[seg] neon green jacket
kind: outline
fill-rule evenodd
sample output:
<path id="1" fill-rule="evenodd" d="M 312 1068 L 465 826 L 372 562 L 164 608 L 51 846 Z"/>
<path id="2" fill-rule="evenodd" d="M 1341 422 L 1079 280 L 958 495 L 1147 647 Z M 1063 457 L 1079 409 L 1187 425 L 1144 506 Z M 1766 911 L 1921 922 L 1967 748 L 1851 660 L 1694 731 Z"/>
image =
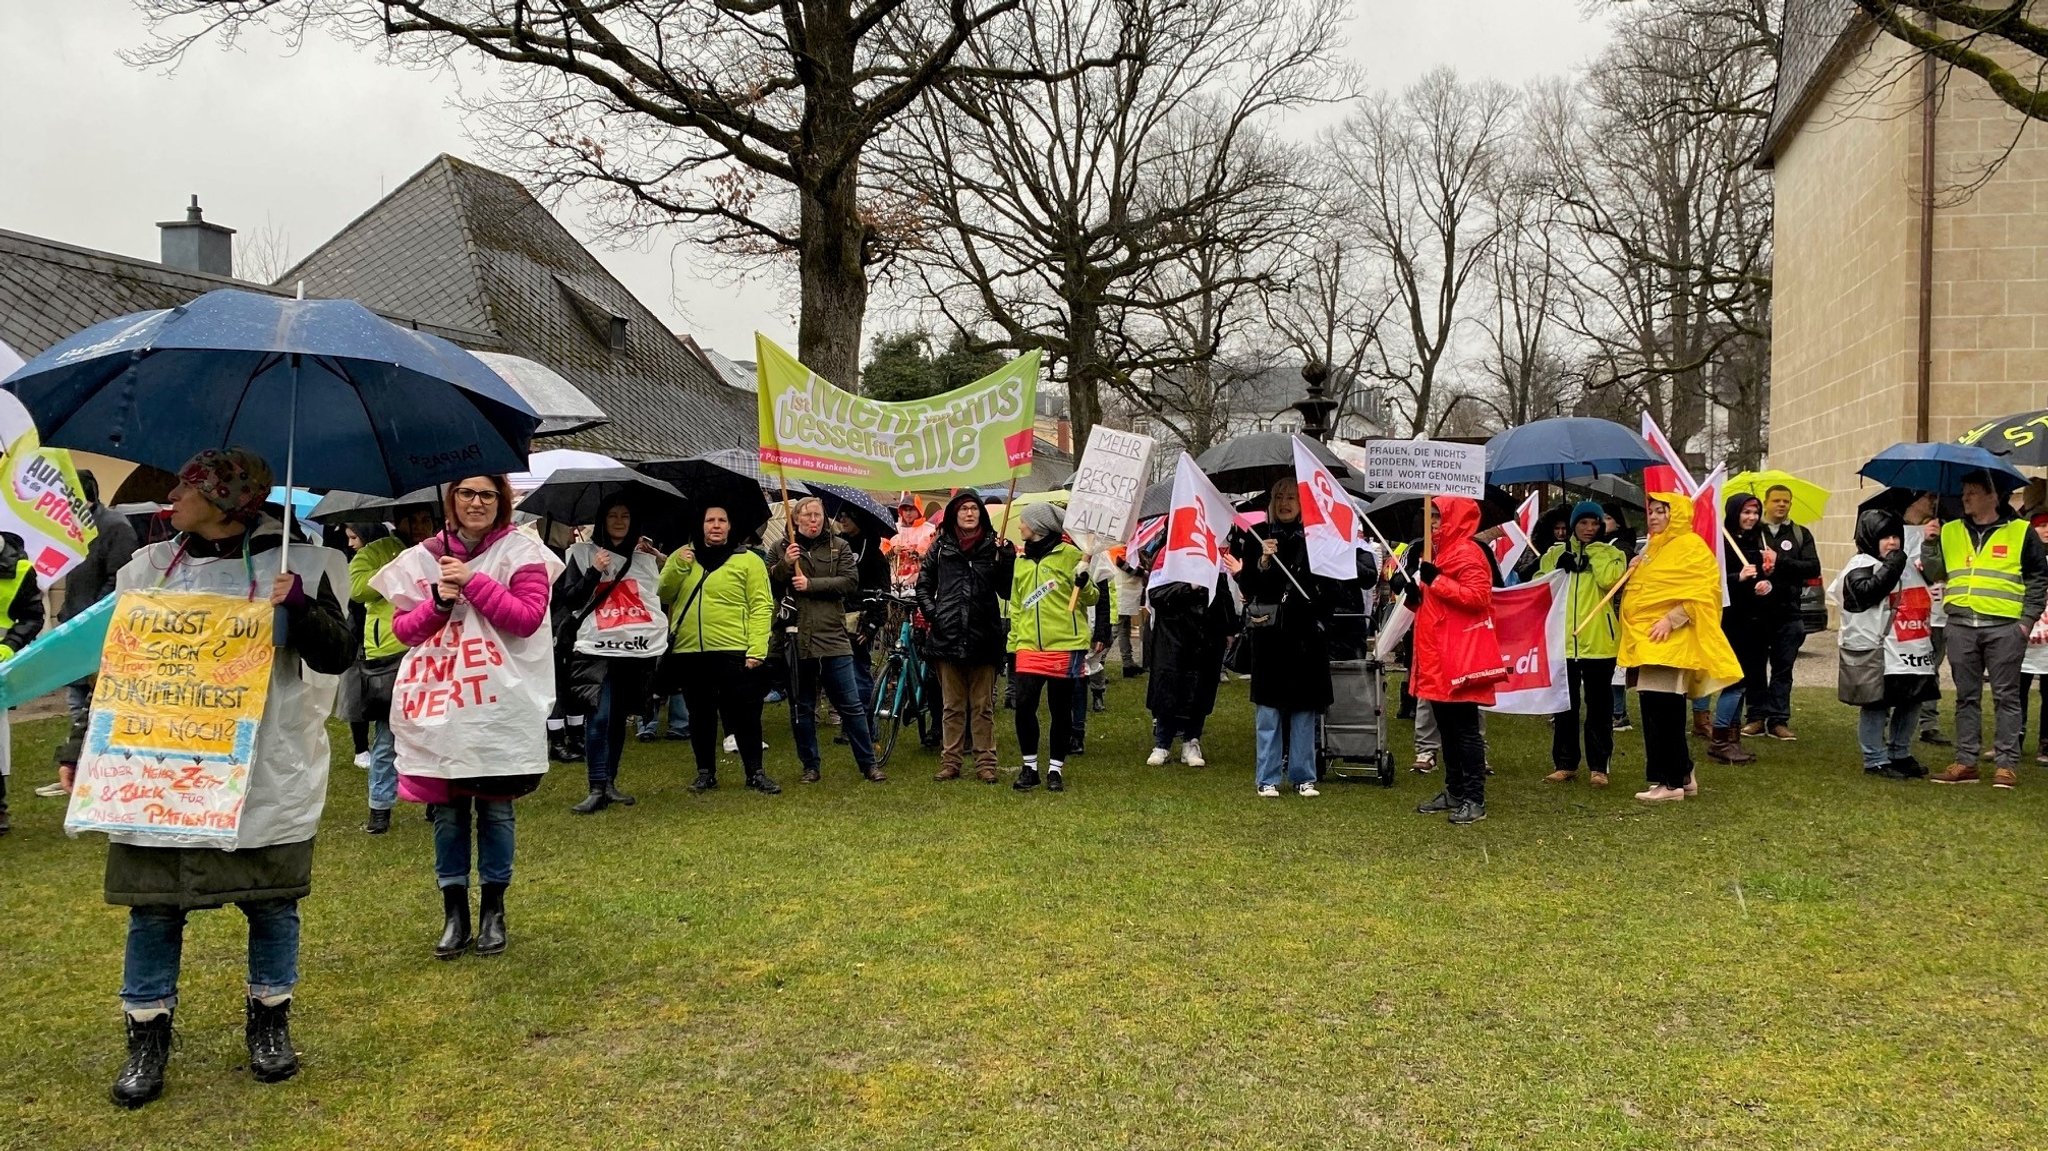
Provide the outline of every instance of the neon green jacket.
<path id="1" fill-rule="evenodd" d="M 1039 560 L 1030 559 L 1020 548 L 1013 566 L 1012 591 L 1008 604 L 1010 624 L 1007 651 L 1076 651 L 1088 649 L 1093 635 L 1089 610 L 1099 597 L 1095 582 L 1084 586 L 1070 611 L 1069 602 L 1075 591 L 1074 576 L 1085 560 L 1079 549 L 1064 541 Z"/>
<path id="2" fill-rule="evenodd" d="M 365 607 L 363 654 L 367 659 L 381 659 L 402 654 L 406 649 L 393 630 L 394 606 L 370 585 L 370 580 L 383 568 L 404 552 L 406 546 L 391 535 L 367 543 L 349 562 L 350 600 Z"/>
<path id="3" fill-rule="evenodd" d="M 1590 570 L 1567 572 L 1566 658 L 1571 659 L 1615 659 L 1619 646 L 1619 628 L 1615 602 L 1610 600 L 1601 608 L 1599 616 L 1581 630 L 1580 624 L 1627 570 L 1627 559 L 1618 548 L 1603 541 L 1581 546 L 1575 540 L 1553 545 L 1543 556 L 1535 578 L 1542 578 L 1557 570 L 1557 561 L 1567 547 L 1583 552 L 1590 561 Z"/>
<path id="4" fill-rule="evenodd" d="M 659 599 L 669 614 L 673 652 L 744 651 L 749 659 L 766 660 L 775 607 L 767 568 L 759 553 L 741 548 L 708 576 L 700 563 L 684 564 L 681 548 L 664 565 L 658 588 Z M 678 614 L 677 605 L 690 600 L 687 610 Z"/>

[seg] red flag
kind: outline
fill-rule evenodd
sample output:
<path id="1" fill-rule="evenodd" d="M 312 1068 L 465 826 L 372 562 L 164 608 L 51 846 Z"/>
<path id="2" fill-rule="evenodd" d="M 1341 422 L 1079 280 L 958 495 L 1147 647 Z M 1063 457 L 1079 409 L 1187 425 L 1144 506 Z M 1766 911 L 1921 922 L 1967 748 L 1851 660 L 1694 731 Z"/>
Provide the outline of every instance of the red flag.
<path id="1" fill-rule="evenodd" d="M 1212 599 L 1217 576 L 1222 569 L 1223 542 L 1237 517 L 1234 509 L 1184 451 L 1176 463 L 1173 505 L 1167 518 L 1166 541 L 1160 561 L 1148 581 L 1148 587 L 1173 582 L 1186 582 L 1203 588 Z"/>

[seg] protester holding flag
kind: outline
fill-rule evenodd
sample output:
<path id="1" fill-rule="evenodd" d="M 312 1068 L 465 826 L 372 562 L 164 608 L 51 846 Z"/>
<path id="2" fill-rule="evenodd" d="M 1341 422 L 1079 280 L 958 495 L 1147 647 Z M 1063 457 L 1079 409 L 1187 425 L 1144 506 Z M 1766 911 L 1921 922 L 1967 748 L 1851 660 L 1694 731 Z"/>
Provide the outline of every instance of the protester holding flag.
<path id="1" fill-rule="evenodd" d="M 1710 731 L 1708 757 L 1715 762 L 1738 765 L 1754 762 L 1756 757 L 1742 747 L 1742 708 L 1749 683 L 1765 681 L 1772 633 L 1766 623 L 1769 591 L 1757 589 L 1763 573 L 1756 565 L 1764 550 L 1759 527 L 1763 512 L 1762 500 L 1748 493 L 1738 493 L 1726 499 L 1722 526 L 1732 547 L 1725 548 L 1723 558 L 1729 601 L 1722 614 L 1722 629 L 1742 668 L 1743 682 L 1724 689 L 1719 696 Z"/>
<path id="2" fill-rule="evenodd" d="M 803 782 L 816 783 L 821 777 L 821 760 L 816 728 L 816 701 L 821 686 L 840 716 L 842 729 L 849 742 L 857 770 L 868 782 L 886 782 L 887 776 L 875 761 L 869 723 L 854 668 L 851 642 L 845 626 L 847 599 L 859 593 L 858 563 L 850 547 L 827 527 L 823 500 L 809 496 L 794 505 L 794 534 L 771 550 L 776 559 L 769 572 L 775 587 L 787 590 L 796 605 L 796 630 L 790 719 Z M 749 778 L 749 785 L 772 794 L 779 789 L 763 775 Z"/>
<path id="3" fill-rule="evenodd" d="M 1298 482 L 1284 477 L 1270 487 L 1266 521 L 1256 534 L 1241 532 L 1236 536 L 1237 581 L 1248 602 L 1244 642 L 1250 643 L 1251 701 L 1255 706 L 1256 784 L 1260 797 L 1278 796 L 1283 773 L 1298 795 L 1315 797 L 1316 724 L 1333 700 L 1326 632 L 1328 609 L 1324 581 L 1311 567 L 1311 540 L 1305 526 Z M 1355 569 L 1355 555 L 1344 556 Z"/>
<path id="4" fill-rule="evenodd" d="M 668 635 L 667 620 L 658 603 L 658 585 L 665 557 L 646 535 L 628 498 L 617 493 L 601 503 L 590 539 L 572 544 L 553 594 L 568 610 L 557 636 L 559 694 L 571 704 L 569 710 L 587 717 L 586 768 L 588 795 L 570 809 L 574 814 L 591 815 L 615 804 L 630 806 L 637 801 L 616 786 L 627 735 L 628 715 L 649 697 L 653 674 Z"/>
<path id="5" fill-rule="evenodd" d="M 1240 618 L 1224 575 L 1206 589 L 1183 580 L 1160 584 L 1149 591 L 1150 634 L 1146 649 L 1150 663 L 1145 704 L 1152 717 L 1152 750 L 1146 762 L 1150 766 L 1162 766 L 1169 762 L 1175 740 L 1181 740 L 1181 761 L 1192 768 L 1207 766 L 1201 739 L 1208 715 L 1213 711 L 1229 638 L 1239 631 Z"/>
<path id="6" fill-rule="evenodd" d="M 1698 793 L 1687 735 L 1687 697 L 1710 693 L 1739 680 L 1742 670 L 1720 627 L 1722 579 L 1713 555 L 1693 528 L 1693 501 L 1688 495 L 1654 490 L 1647 491 L 1647 545 L 1631 566 L 1620 608 L 1621 636 L 1617 658 L 1638 691 L 1642 709 L 1648 788 L 1635 797 L 1645 802 L 1677 801 Z"/>
<path id="7" fill-rule="evenodd" d="M 1545 780 L 1559 784 L 1574 779 L 1578 770 L 1582 729 L 1585 757 L 1593 787 L 1607 787 L 1613 745 L 1611 687 L 1619 641 L 1619 620 L 1608 592 L 1621 580 L 1628 561 L 1615 546 L 1600 541 L 1603 515 L 1600 505 L 1585 500 L 1570 511 L 1567 537 L 1544 552 L 1535 574 L 1538 579 L 1558 570 L 1566 573 L 1567 616 L 1566 663 L 1571 709 L 1553 717 L 1552 757 L 1554 770 Z"/>
<path id="8" fill-rule="evenodd" d="M 1495 688 L 1507 675 L 1491 616 L 1495 572 L 1484 549 L 1474 541 L 1479 525 L 1479 504 L 1463 497 L 1437 496 L 1431 558 L 1418 561 L 1415 581 L 1402 589 L 1415 613 L 1412 681 L 1417 700 L 1429 703 L 1443 744 L 1445 790 L 1416 809 L 1420 813 L 1448 813 L 1451 824 L 1465 825 L 1486 819 L 1485 796 L 1486 753 L 1477 709 L 1495 703 Z"/>
<path id="9" fill-rule="evenodd" d="M 1016 657 L 1016 728 L 1023 767 L 1013 787 L 1027 791 L 1040 783 L 1038 703 L 1042 693 L 1049 700 L 1051 734 L 1044 782 L 1050 791 L 1063 791 L 1065 760 L 1070 746 L 1073 693 L 1078 690 L 1093 632 L 1090 616 L 1098 593 L 1082 552 L 1063 536 L 1064 509 L 1050 502 L 1033 504 L 1021 512 L 1025 544 L 1012 565 L 1008 650 Z"/>
<path id="10" fill-rule="evenodd" d="M 1767 612 L 1758 622 L 1769 629 L 1769 680 L 1751 680 L 1745 689 L 1749 722 L 1743 728 L 1744 735 L 1767 735 L 1774 739 L 1789 741 L 1797 738 L 1789 726 L 1794 666 L 1805 637 L 1799 604 L 1807 582 L 1820 578 L 1821 567 L 1812 533 L 1790 520 L 1792 492 L 1782 485 L 1768 488 L 1764 497 L 1764 517 L 1760 528 L 1761 554 L 1756 557 L 1761 573 L 1758 587 L 1766 587 Z"/>
<path id="11" fill-rule="evenodd" d="M 942 709 L 942 744 L 936 781 L 950 781 L 961 776 L 970 727 L 976 759 L 976 776 L 982 783 L 996 783 L 999 778 L 994 730 L 995 678 L 1004 661 L 1005 641 L 1001 604 L 1010 589 L 1015 552 L 990 524 L 986 505 L 972 489 L 964 489 L 950 500 L 917 582 L 917 607 L 928 628 L 924 651 L 938 668 Z"/>
<path id="12" fill-rule="evenodd" d="M 1841 609 L 1839 691 L 1844 701 L 1860 706 L 1858 733 L 1865 772 L 1899 780 L 1924 777 L 1927 773 L 1910 752 L 1921 703 L 1939 691 L 1928 617 L 1931 601 L 1926 584 L 1903 541 L 1904 525 L 1897 514 L 1876 508 L 1860 511 L 1854 536 L 1858 553 L 1849 560 L 1830 592 Z"/>
<path id="13" fill-rule="evenodd" d="M 670 649 L 663 674 L 686 698 L 696 770 L 690 789 L 695 793 L 715 788 L 720 722 L 734 741 L 749 787 L 768 780 L 762 769 L 761 719 L 763 699 L 756 673 L 767 659 L 775 605 L 764 558 L 734 537 L 726 508 L 715 505 L 704 508 L 691 543 L 672 552 L 662 571 L 657 595 L 670 620 Z"/>

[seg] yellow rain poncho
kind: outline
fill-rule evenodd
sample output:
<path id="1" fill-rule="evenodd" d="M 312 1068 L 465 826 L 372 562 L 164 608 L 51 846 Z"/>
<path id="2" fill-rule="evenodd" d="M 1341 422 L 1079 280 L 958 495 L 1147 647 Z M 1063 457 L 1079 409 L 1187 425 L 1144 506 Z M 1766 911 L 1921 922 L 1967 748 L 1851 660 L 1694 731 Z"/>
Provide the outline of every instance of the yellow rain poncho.
<path id="1" fill-rule="evenodd" d="M 1743 670 L 1721 628 L 1721 567 L 1703 540 L 1693 530 L 1693 504 L 1684 496 L 1650 493 L 1670 508 L 1670 520 L 1665 530 L 1649 539 L 1642 562 L 1628 579 L 1622 594 L 1619 666 L 1626 668 L 1668 667 L 1680 673 L 1688 696 L 1699 697 L 1740 681 Z M 1690 623 L 1672 630 L 1661 643 L 1650 638 L 1652 626 L 1675 608 L 1682 608 Z"/>

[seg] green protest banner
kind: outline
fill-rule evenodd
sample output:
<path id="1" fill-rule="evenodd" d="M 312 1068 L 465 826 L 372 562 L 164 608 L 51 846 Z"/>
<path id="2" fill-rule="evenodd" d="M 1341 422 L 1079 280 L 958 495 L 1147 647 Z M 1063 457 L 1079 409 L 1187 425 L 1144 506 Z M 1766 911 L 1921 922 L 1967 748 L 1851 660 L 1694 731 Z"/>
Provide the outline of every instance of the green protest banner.
<path id="1" fill-rule="evenodd" d="M 873 490 L 928 490 L 999 483 L 1031 470 L 1036 388 L 1040 356 L 1035 349 L 975 383 L 927 399 L 890 403 L 866 399 L 834 387 L 764 336 L 757 334 L 759 457 L 763 469 L 789 477 L 822 480 Z"/>

